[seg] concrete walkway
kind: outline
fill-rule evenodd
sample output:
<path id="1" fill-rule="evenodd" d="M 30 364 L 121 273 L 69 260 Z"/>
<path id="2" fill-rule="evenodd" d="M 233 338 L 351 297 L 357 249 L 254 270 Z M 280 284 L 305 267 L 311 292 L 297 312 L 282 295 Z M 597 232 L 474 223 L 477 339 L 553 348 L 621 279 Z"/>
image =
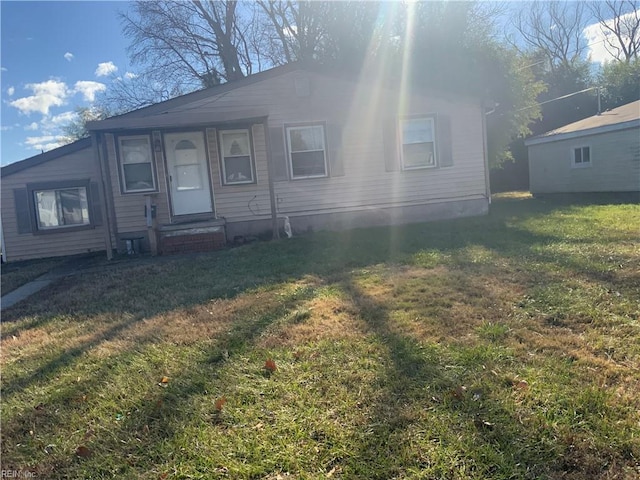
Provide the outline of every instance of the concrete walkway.
<path id="1" fill-rule="evenodd" d="M 55 268 L 35 279 L 21 286 L 0 298 L 0 309 L 4 310 L 26 299 L 58 280 L 65 277 L 82 273 L 100 272 L 110 267 L 127 265 L 132 266 L 145 262 L 153 261 L 151 257 L 124 258 L 110 261 L 99 259 L 95 257 L 88 257 L 86 258 L 75 258 Z"/>
<path id="2" fill-rule="evenodd" d="M 6 295 L 2 296 L 0 300 L 0 309 L 4 310 L 29 297 L 49 285 L 57 278 L 48 273 L 40 277 L 19 287 Z"/>
<path id="3" fill-rule="evenodd" d="M 162 263 L 174 261 L 179 261 L 180 258 L 204 255 L 203 253 L 193 253 L 189 254 L 165 256 L 163 257 L 153 257 L 144 255 L 131 257 L 123 256 L 118 257 L 110 261 L 98 257 L 76 258 L 72 259 L 68 262 L 21 286 L 0 298 L 0 311 L 9 308 L 43 289 L 59 279 L 76 274 L 100 272 L 113 267 L 132 267 L 145 264 Z"/>

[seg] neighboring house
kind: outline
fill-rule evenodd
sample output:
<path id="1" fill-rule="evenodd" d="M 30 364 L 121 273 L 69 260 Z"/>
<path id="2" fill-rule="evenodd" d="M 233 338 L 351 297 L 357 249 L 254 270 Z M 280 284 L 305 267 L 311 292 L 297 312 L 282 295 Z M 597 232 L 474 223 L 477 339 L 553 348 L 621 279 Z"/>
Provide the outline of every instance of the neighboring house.
<path id="1" fill-rule="evenodd" d="M 563 193 L 606 192 L 640 192 L 640 100 L 573 123 L 525 141 L 529 154 L 530 190 L 533 195 Z"/>
<path id="2" fill-rule="evenodd" d="M 140 241 L 142 250 L 163 253 L 212 249 L 228 242 L 269 231 L 280 232 L 286 219 L 295 234 L 314 229 L 334 229 L 406 223 L 487 213 L 490 199 L 483 102 L 479 99 L 439 94 L 378 79 L 363 72 L 360 79 L 325 69 L 292 64 L 87 125 L 93 137 L 2 169 L 2 211 L 7 260 L 13 260 L 74 253 L 99 249 L 122 251 Z M 37 184 L 54 179 L 56 184 Z"/>

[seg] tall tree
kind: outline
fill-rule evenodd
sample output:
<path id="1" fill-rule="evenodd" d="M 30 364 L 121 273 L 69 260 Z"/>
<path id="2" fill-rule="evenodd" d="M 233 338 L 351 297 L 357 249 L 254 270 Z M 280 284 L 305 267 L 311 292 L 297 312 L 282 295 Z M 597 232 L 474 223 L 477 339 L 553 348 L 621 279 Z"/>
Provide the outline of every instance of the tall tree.
<path id="1" fill-rule="evenodd" d="M 640 58 L 634 58 L 627 61 L 617 61 L 609 62 L 604 65 L 598 77 L 598 81 L 602 88 L 602 109 L 611 109 L 640 99 Z"/>
<path id="2" fill-rule="evenodd" d="M 192 0 L 186 1 L 166 0 L 154 2 L 139 0 L 134 3 L 132 14 L 121 14 L 124 34 L 132 41 L 128 52 L 133 63 L 144 67 L 144 76 L 147 81 L 179 86 L 178 90 L 186 91 L 215 85 L 224 81 L 231 81 L 252 73 L 252 58 L 244 34 L 246 20 L 242 18 L 236 0 Z"/>
<path id="3" fill-rule="evenodd" d="M 638 57 L 640 50 L 640 0 L 606 0 L 591 3 L 591 11 L 598 21 L 603 34 L 605 47 L 612 56 L 618 60 L 627 62 Z"/>

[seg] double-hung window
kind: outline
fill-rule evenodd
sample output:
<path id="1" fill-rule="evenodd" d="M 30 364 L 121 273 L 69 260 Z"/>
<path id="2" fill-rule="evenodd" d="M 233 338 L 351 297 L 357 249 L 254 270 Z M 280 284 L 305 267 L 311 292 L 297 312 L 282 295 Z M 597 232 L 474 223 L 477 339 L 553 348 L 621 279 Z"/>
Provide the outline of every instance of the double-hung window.
<path id="1" fill-rule="evenodd" d="M 46 230 L 77 226 L 90 225 L 89 210 L 89 205 L 86 186 L 64 188 L 43 190 L 33 190 L 32 194 L 36 212 L 37 226 L 38 230 Z"/>
<path id="2" fill-rule="evenodd" d="M 220 132 L 220 143 L 223 183 L 227 185 L 255 183 L 253 161 L 251 150 L 249 130 L 243 129 L 241 130 L 229 130 Z"/>
<path id="3" fill-rule="evenodd" d="M 581 147 L 573 148 L 572 167 L 582 167 L 589 166 L 591 161 L 590 158 L 590 147 L 586 146 Z"/>
<path id="4" fill-rule="evenodd" d="M 324 177 L 328 176 L 324 125 L 319 125 L 290 126 L 286 128 L 286 137 L 288 150 L 290 174 L 292 179 Z"/>
<path id="5" fill-rule="evenodd" d="M 150 137 L 145 135 L 138 136 L 120 137 L 119 142 L 120 163 L 123 193 L 129 193 L 155 191 L 156 187 L 153 156 L 150 141 Z"/>
<path id="6" fill-rule="evenodd" d="M 405 170 L 434 167 L 436 166 L 436 151 L 435 128 L 434 117 L 430 116 L 406 118 L 400 120 L 401 152 L 402 168 Z"/>

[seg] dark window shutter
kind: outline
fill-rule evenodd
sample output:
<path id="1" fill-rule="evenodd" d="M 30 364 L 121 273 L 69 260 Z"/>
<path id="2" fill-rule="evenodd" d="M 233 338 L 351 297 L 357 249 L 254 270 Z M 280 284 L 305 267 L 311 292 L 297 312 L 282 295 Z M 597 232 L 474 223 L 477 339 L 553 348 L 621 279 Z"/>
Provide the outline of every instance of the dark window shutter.
<path id="1" fill-rule="evenodd" d="M 383 121 L 383 131 L 384 151 L 385 167 L 387 172 L 395 171 L 399 171 L 398 144 L 398 139 L 396 126 L 396 122 L 394 118 L 388 118 Z"/>
<path id="2" fill-rule="evenodd" d="M 273 181 L 284 181 L 288 180 L 288 164 L 282 127 L 269 127 L 269 139 L 270 143 Z"/>
<path id="3" fill-rule="evenodd" d="M 436 121 L 437 140 L 438 164 L 441 167 L 448 167 L 453 166 L 452 141 L 450 116 L 439 114 L 438 113 Z"/>
<path id="4" fill-rule="evenodd" d="M 18 234 L 33 233 L 32 214 L 29 203 L 29 194 L 27 189 L 15 189 L 14 194 L 15 210 L 17 222 Z"/>
<path id="5" fill-rule="evenodd" d="M 91 221 L 94 226 L 98 226 L 102 225 L 103 221 L 102 210 L 102 204 L 99 186 L 98 182 L 90 182 L 89 191 L 90 189 L 91 213 Z"/>
<path id="6" fill-rule="evenodd" d="M 327 137 L 328 142 L 327 149 L 328 158 L 330 166 L 330 175 L 333 177 L 345 175 L 344 171 L 342 137 L 342 129 L 340 125 L 336 124 L 327 124 Z"/>

